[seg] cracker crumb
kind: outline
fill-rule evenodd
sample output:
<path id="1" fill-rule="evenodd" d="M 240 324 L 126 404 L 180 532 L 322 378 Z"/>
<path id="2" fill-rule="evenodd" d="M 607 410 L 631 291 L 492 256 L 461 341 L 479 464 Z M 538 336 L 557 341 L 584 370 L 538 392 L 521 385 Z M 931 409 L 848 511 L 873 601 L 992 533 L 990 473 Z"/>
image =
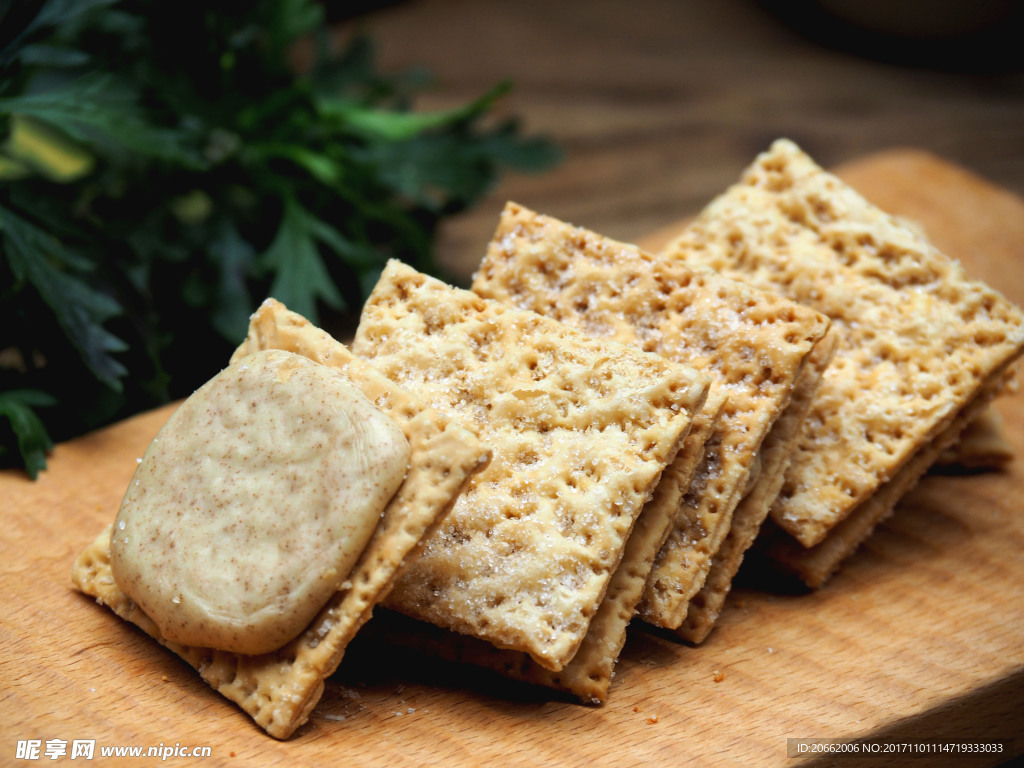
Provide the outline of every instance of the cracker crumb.
<path id="1" fill-rule="evenodd" d="M 659 721 L 658 715 L 656 714 L 655 714 L 647 718 L 647 723 L 650 724 L 657 724 Z"/>
<path id="2" fill-rule="evenodd" d="M 713 674 L 713 680 L 717 683 L 721 682 L 725 679 L 725 675 L 719 671 L 715 670 Z"/>

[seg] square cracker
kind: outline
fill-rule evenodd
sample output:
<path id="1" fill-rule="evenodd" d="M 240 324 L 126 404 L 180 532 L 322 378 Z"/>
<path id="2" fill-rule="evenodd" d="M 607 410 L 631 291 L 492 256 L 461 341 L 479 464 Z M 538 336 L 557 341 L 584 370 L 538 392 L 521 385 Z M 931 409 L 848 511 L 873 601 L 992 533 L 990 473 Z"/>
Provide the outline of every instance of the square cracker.
<path id="1" fill-rule="evenodd" d="M 935 464 L 939 471 L 953 472 L 990 470 L 1000 468 L 1012 461 L 1014 457 L 1013 446 L 1007 441 L 1001 415 L 993 406 L 983 410 L 961 433 L 955 444 L 941 453 Z"/>
<path id="2" fill-rule="evenodd" d="M 375 617 L 370 629 L 374 640 L 430 653 L 452 661 L 485 667 L 511 678 L 568 692 L 588 704 L 597 704 L 606 700 L 619 654 L 625 644 L 628 625 L 643 594 L 645 583 L 654 559 L 680 514 L 682 498 L 702 457 L 706 440 L 716 426 L 724 401 L 723 396 L 712 393 L 698 415 L 676 459 L 665 471 L 652 498 L 645 505 L 627 542 L 625 554 L 611 581 L 607 592 L 577 653 L 562 670 L 555 672 L 538 665 L 528 654 L 496 647 L 480 639 L 443 630 L 387 612 Z"/>
<path id="3" fill-rule="evenodd" d="M 348 644 L 428 534 L 442 518 L 472 474 L 484 469 L 491 455 L 475 435 L 398 386 L 352 354 L 340 342 L 270 298 L 252 316 L 247 340 L 234 352 L 233 361 L 262 349 L 284 349 L 344 372 L 365 395 L 400 425 L 410 443 L 411 453 L 407 477 L 385 509 L 376 530 L 344 584 L 301 635 L 276 652 L 252 657 L 211 649 L 178 645 L 163 639 L 155 624 L 116 586 L 109 566 L 110 528 L 101 533 L 76 561 L 72 573 L 72 584 L 139 627 L 190 663 L 210 685 L 242 708 L 274 738 L 287 738 L 306 720 L 323 692 L 324 680 L 337 668 Z"/>
<path id="4" fill-rule="evenodd" d="M 469 422 L 495 451 L 492 463 L 469 484 L 440 528 L 395 587 L 385 605 L 413 617 L 528 654 L 540 665 L 557 672 L 575 655 L 601 603 L 641 509 L 679 449 L 707 395 L 708 379 L 693 369 L 635 349 L 590 338 L 551 319 L 483 299 L 471 292 L 457 289 L 391 261 L 365 305 L 352 349 L 391 378 L 419 394 L 438 409 Z"/>
<path id="5" fill-rule="evenodd" d="M 993 398 L 1003 390 L 1012 371 L 1006 368 L 1004 373 L 990 378 L 973 398 L 948 424 L 938 436 L 924 446 L 873 494 L 854 509 L 817 545 L 806 548 L 777 526 L 767 526 L 762 540 L 758 542 L 759 557 L 768 559 L 770 567 L 796 576 L 811 588 L 821 587 L 841 564 L 870 534 L 876 526 L 892 514 L 900 498 L 912 489 L 943 452 L 952 447 L 965 429 L 983 412 Z"/>
<path id="6" fill-rule="evenodd" d="M 613 339 L 711 372 L 713 388 L 728 396 L 717 429 L 708 442 L 705 456 L 683 503 L 689 508 L 660 551 L 648 580 L 640 610 L 643 619 L 675 630 L 685 618 L 688 603 L 704 582 L 713 558 L 728 531 L 762 442 L 789 401 L 794 383 L 813 347 L 826 335 L 829 319 L 799 304 L 673 260 L 657 259 L 630 245 L 623 244 L 509 203 L 472 285 L 475 292 L 520 308 L 534 310 L 599 338 Z"/>
<path id="7" fill-rule="evenodd" d="M 1024 348 L 1024 315 L 1005 298 L 983 283 L 968 279 L 960 265 L 941 253 L 913 229 L 875 207 L 838 178 L 825 172 L 792 142 L 779 139 L 744 172 L 739 182 L 713 201 L 664 252 L 666 256 L 713 269 L 766 290 L 777 290 L 830 316 L 842 335 L 837 354 L 826 372 L 785 484 L 770 513 L 777 524 L 808 548 L 822 543 L 831 530 L 894 478 L 926 446 L 943 433 L 969 401 Z"/>

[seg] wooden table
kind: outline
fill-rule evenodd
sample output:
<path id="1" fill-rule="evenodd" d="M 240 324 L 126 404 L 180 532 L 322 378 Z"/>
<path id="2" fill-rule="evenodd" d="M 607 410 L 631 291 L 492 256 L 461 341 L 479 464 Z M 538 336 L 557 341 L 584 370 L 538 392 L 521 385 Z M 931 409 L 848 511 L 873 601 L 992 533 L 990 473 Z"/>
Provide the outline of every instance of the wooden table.
<path id="1" fill-rule="evenodd" d="M 212 754 L 202 765 L 338 765 L 574 766 L 789 765 L 801 762 L 787 757 L 787 738 L 1014 739 L 1013 753 L 1024 751 L 1024 515 L 1024 460 L 1017 459 L 1005 473 L 928 478 L 827 587 L 812 595 L 737 590 L 712 637 L 698 649 L 636 630 L 624 650 L 608 704 L 599 708 L 582 706 L 469 669 L 424 658 L 356 646 L 332 681 L 309 723 L 289 742 L 272 741 L 169 652 L 68 586 L 72 559 L 112 517 L 138 457 L 170 411 L 163 409 L 57 447 L 49 468 L 34 484 L 12 470 L 0 474 L 5 523 L 0 548 L 0 586 L 7 602 L 0 619 L 0 764 L 10 764 L 19 739 L 94 739 L 98 746 L 210 746 Z M 843 175 L 894 210 L 921 220 L 940 245 L 1024 303 L 1024 202 L 926 154 L 897 151 L 845 167 Z M 1024 455 L 1024 393 L 999 402 L 1015 451 Z M 869 760 L 868 765 L 933 765 L 916 759 Z M 954 766 L 994 765 L 996 758 L 950 760 Z M 195 760 L 170 758 L 167 764 L 188 765 Z"/>

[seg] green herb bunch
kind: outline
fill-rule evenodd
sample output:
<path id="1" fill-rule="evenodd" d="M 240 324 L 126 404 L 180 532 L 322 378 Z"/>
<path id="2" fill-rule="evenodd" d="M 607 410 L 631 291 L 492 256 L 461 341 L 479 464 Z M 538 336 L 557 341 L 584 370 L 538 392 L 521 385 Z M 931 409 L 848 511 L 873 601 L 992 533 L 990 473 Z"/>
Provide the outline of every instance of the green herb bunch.
<path id="1" fill-rule="evenodd" d="M 558 161 L 558 150 L 543 138 L 523 136 L 515 120 L 487 119 L 495 102 L 510 86 L 502 83 L 469 104 L 443 112 L 414 112 L 412 98 L 431 82 L 422 70 L 386 76 L 377 71 L 371 41 L 359 36 L 340 50 L 332 44 L 322 7 L 313 0 L 257 0 L 246 4 L 131 0 L 40 0 L 0 8 L 0 463 L 21 463 L 35 478 L 54 440 L 61 440 L 188 393 L 220 368 L 244 334 L 249 314 L 269 294 L 318 323 L 322 313 L 356 312 L 389 257 L 436 274 L 431 248 L 439 221 L 466 208 L 488 191 L 504 169 L 538 171 Z M 295 67 L 297 45 L 309 65 Z"/>

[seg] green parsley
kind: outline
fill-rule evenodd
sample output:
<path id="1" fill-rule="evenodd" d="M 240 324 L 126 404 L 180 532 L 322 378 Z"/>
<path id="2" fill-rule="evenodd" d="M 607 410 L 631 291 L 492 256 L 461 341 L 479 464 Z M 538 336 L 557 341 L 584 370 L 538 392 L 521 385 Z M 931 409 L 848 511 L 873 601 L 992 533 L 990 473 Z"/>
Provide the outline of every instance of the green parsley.
<path id="1" fill-rule="evenodd" d="M 322 7 L 316 0 L 257 0 L 248 4 L 120 0 L 38 0 L 10 5 L 0 32 L 0 463 L 21 465 L 35 478 L 55 440 L 62 440 L 189 393 L 222 366 L 244 334 L 248 317 L 264 296 L 272 295 L 315 322 L 356 312 L 389 257 L 437 275 L 433 249 L 438 223 L 481 199 L 505 170 L 542 171 L 560 160 L 559 150 L 542 137 L 524 136 L 515 121 L 487 119 L 509 85 L 502 82 L 470 103 L 445 111 L 415 112 L 412 101 L 431 81 L 422 70 L 389 75 L 377 71 L 372 41 L 359 36 L 340 49 L 333 45 Z M 305 45 L 311 62 L 298 73 L 290 62 L 297 45 Z"/>

